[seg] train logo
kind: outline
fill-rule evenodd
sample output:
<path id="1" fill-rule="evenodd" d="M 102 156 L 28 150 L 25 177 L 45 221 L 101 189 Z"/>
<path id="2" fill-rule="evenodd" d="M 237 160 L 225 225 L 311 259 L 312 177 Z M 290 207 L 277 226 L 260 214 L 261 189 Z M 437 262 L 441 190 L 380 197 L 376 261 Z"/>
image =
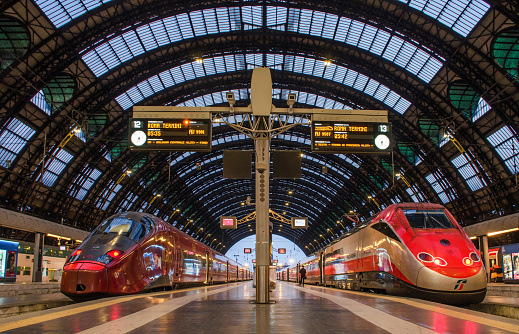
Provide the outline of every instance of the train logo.
<path id="1" fill-rule="evenodd" d="M 455 285 L 454 290 L 462 290 L 463 287 L 466 282 L 467 284 L 467 280 L 465 279 L 461 280 L 458 280 L 456 286 Z"/>

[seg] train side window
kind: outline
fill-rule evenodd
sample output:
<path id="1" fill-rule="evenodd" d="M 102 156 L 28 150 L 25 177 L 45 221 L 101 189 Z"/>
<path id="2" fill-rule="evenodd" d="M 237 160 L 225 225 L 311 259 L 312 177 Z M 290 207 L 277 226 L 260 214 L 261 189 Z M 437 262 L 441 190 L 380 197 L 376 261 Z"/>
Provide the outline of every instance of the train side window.
<path id="1" fill-rule="evenodd" d="M 135 241 L 137 241 L 137 242 L 143 238 L 146 234 L 146 231 L 144 225 L 141 223 L 139 223 L 136 227 L 133 234 L 131 238 Z"/>
<path id="2" fill-rule="evenodd" d="M 395 234 L 388 224 L 382 221 L 379 221 L 379 222 L 372 225 L 371 226 L 371 227 L 385 235 L 392 239 L 397 240 L 395 241 L 401 242 L 400 238 Z"/>
<path id="3" fill-rule="evenodd" d="M 152 220 L 147 217 L 143 217 L 140 221 L 140 222 L 136 224 L 135 228 L 133 229 L 131 238 L 135 241 L 139 241 L 151 232 L 153 227 L 154 226 Z"/>

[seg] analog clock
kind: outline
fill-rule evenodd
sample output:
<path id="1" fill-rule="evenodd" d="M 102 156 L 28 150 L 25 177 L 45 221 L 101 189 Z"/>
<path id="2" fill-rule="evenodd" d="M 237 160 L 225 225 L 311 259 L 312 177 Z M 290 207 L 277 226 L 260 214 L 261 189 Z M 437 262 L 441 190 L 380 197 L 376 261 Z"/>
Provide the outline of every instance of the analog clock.
<path id="1" fill-rule="evenodd" d="M 131 141 L 135 146 L 139 146 L 143 145 L 146 141 L 146 136 L 145 132 L 141 131 L 135 131 L 131 136 Z"/>
<path id="2" fill-rule="evenodd" d="M 375 146 L 380 149 L 383 150 L 387 149 L 388 148 L 390 144 L 390 140 L 388 136 L 384 134 L 379 134 L 375 139 Z"/>

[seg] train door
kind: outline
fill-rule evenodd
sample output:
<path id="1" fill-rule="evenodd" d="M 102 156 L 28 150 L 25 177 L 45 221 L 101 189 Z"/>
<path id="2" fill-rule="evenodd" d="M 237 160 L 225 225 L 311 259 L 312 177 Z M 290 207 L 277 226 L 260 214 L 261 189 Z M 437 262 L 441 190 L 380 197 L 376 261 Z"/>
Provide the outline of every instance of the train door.
<path id="1" fill-rule="evenodd" d="M 318 265 L 319 267 L 319 283 L 322 287 L 323 286 L 326 284 L 325 279 L 325 260 L 324 262 L 325 253 L 323 250 L 319 255 Z"/>
<path id="2" fill-rule="evenodd" d="M 357 234 L 360 234 L 361 233 L 356 233 L 357 235 L 357 268 L 358 271 L 362 271 L 363 265 L 363 242 L 362 238 Z"/>
<path id="3" fill-rule="evenodd" d="M 206 251 L 206 271 L 205 284 L 210 284 L 212 279 L 211 276 L 211 270 L 212 266 L 210 264 L 210 258 L 209 251 Z"/>
<path id="4" fill-rule="evenodd" d="M 300 264 L 298 263 L 296 267 L 296 271 L 295 273 L 296 279 L 295 277 L 295 282 L 298 283 L 300 282 L 299 269 L 300 271 Z"/>
<path id="5" fill-rule="evenodd" d="M 175 266 L 174 264 L 175 277 L 179 280 L 180 280 L 180 276 L 181 258 L 181 254 L 179 254 L 180 250 L 180 242 L 178 234 L 174 233 L 174 258 Z"/>
<path id="6" fill-rule="evenodd" d="M 226 263 L 226 281 L 224 282 L 229 282 L 229 267 L 230 265 L 228 260 Z"/>

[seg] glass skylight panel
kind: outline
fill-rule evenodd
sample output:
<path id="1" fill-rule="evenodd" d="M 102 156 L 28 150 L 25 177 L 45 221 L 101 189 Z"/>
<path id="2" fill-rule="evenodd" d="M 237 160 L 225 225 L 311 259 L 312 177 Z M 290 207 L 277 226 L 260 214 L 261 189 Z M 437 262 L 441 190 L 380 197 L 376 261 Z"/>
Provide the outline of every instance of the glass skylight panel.
<path id="1" fill-rule="evenodd" d="M 74 184 L 80 187 L 79 191 L 74 195 L 79 200 L 83 200 L 83 199 L 97 179 L 102 173 L 98 170 L 94 168 L 90 168 L 88 165 L 84 168 L 82 173 L 78 175 L 74 181 Z M 72 186 L 70 192 L 73 192 L 77 187 Z"/>
<path id="2" fill-rule="evenodd" d="M 516 174 L 519 170 L 519 141 L 516 136 L 513 132 L 508 126 L 504 126 L 491 135 L 486 138 L 494 147 L 499 156 L 501 157 L 512 174 Z"/>
<path id="3" fill-rule="evenodd" d="M 411 7 L 423 12 L 425 15 L 429 16 L 457 32 L 466 37 L 472 30 L 486 13 L 490 7 L 484 0 L 432 0 L 428 1 L 418 0 L 397 0 L 407 4 Z"/>
<path id="4" fill-rule="evenodd" d="M 43 111 L 49 115 L 51 114 L 51 109 L 49 105 L 47 103 L 45 99 L 44 94 L 42 90 L 40 90 L 30 101 L 41 110 Z"/>
<path id="5" fill-rule="evenodd" d="M 401 114 L 404 114 L 411 105 L 412 104 L 408 101 L 400 97 L 397 103 L 393 107 L 393 109 Z"/>
<path id="6" fill-rule="evenodd" d="M 113 181 L 109 182 L 111 183 L 107 188 L 100 201 L 99 200 L 99 205 L 103 204 L 102 208 L 100 209 L 104 210 L 108 207 L 115 196 L 122 187 L 120 184 L 117 184 L 113 190 L 111 190 L 113 186 Z M 102 199 L 107 199 L 105 200 Z"/>
<path id="7" fill-rule="evenodd" d="M 452 160 L 453 165 L 455 165 L 462 176 L 466 181 L 470 188 L 474 191 L 481 188 L 485 185 L 482 181 L 478 176 L 474 168 L 463 154 L 462 154 Z"/>
<path id="8" fill-rule="evenodd" d="M 491 109 L 490 105 L 482 98 L 480 98 L 478 102 L 478 105 L 476 109 L 473 113 L 472 120 L 474 122 Z"/>
<path id="9" fill-rule="evenodd" d="M 18 155 L 25 146 L 30 138 L 34 135 L 35 131 L 23 122 L 13 117 L 8 123 L 5 128 L 0 134 L 0 165 L 8 167 Z"/>
<path id="10" fill-rule="evenodd" d="M 119 206 L 119 211 L 128 211 L 131 205 L 132 204 L 133 204 L 136 199 L 136 198 L 133 197 L 137 197 L 132 192 L 128 192 L 127 196 L 125 197 Z"/>
<path id="11" fill-rule="evenodd" d="M 410 188 L 407 188 L 406 190 L 407 192 L 410 196 L 414 202 L 420 202 L 416 195 L 413 192 Z"/>
<path id="12" fill-rule="evenodd" d="M 54 25 L 59 28 L 67 23 L 93 9 L 101 5 L 110 1 L 111 0 L 39 0 L 35 0 L 36 4 L 40 7 L 45 14 Z"/>
<path id="13" fill-rule="evenodd" d="M 446 180 L 440 170 L 437 171 L 426 176 L 426 180 L 430 183 L 432 187 L 438 195 L 440 199 L 443 203 L 447 203 L 451 201 L 447 193 L 447 190 L 454 192 L 450 184 L 447 179 Z M 447 189 L 444 189 L 444 185 L 445 187 Z"/>
<path id="14" fill-rule="evenodd" d="M 106 151 L 103 155 L 103 156 L 107 161 L 112 162 L 112 156 L 109 151 Z"/>
<path id="15" fill-rule="evenodd" d="M 372 45 L 374 41 L 375 36 L 376 36 L 379 29 L 369 25 L 364 25 L 362 33 L 362 37 L 359 41 L 359 47 L 365 50 L 370 50 Z"/>
<path id="16" fill-rule="evenodd" d="M 150 25 L 146 25 L 137 29 L 140 39 L 146 50 L 148 51 L 158 47 L 159 45 L 157 40 L 153 33 L 152 33 Z"/>

